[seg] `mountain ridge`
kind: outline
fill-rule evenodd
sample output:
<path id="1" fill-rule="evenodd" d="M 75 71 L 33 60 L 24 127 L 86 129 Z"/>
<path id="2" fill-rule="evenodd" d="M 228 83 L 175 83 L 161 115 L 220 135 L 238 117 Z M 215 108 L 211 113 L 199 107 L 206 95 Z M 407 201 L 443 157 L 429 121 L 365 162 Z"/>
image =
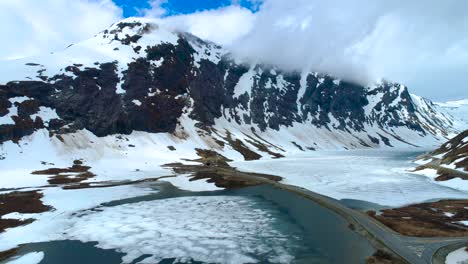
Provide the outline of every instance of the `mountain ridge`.
<path id="1" fill-rule="evenodd" d="M 223 149 L 223 145 L 239 145 L 245 150 L 258 151 L 255 140 L 274 149 L 295 149 L 299 151 L 334 148 L 358 148 L 403 146 L 410 147 L 434 145 L 452 134 L 453 119 L 439 110 L 429 101 L 410 94 L 406 86 L 385 81 L 370 87 L 366 87 L 314 72 L 290 72 L 262 64 L 241 64 L 220 46 L 200 39 L 188 33 L 171 31 L 149 19 L 130 18 L 117 23 L 92 38 L 45 57 L 44 62 L 31 58 L 4 63 L 0 70 L 4 72 L 0 85 L 0 128 L 0 144 L 8 141 L 17 142 L 40 130 L 46 130 L 51 138 L 63 139 L 63 135 L 87 131 L 99 137 L 122 134 L 127 135 L 135 132 L 185 134 L 193 138 L 203 135 L 210 137 L 216 148 Z"/>

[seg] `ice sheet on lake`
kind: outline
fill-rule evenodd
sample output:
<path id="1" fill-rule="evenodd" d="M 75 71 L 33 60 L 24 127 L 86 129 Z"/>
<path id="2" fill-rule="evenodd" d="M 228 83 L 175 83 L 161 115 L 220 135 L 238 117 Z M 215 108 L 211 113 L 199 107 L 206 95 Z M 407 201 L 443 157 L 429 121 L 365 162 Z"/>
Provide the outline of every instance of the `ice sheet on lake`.
<path id="1" fill-rule="evenodd" d="M 75 190 L 64 190 L 59 187 L 54 187 L 39 189 L 45 196 L 41 199 L 43 203 L 54 208 L 53 210 L 37 214 L 25 214 L 13 213 L 6 216 L 17 219 L 33 218 L 36 219 L 33 223 L 14 228 L 11 228 L 0 234 L 0 251 L 8 250 L 15 247 L 20 244 L 50 241 L 63 239 L 62 230 L 67 226 L 75 219 L 74 214 L 82 210 L 90 209 L 107 202 L 151 194 L 158 191 L 148 187 L 147 185 L 142 184 L 140 185 L 133 185 L 119 186 L 104 188 L 79 189 Z"/>
<path id="2" fill-rule="evenodd" d="M 44 257 L 44 253 L 42 252 L 31 252 L 7 262 L 9 264 L 37 264 L 41 262 Z"/>
<path id="3" fill-rule="evenodd" d="M 280 221 L 286 217 L 277 210 L 264 209 L 271 205 L 267 201 L 252 198 L 229 196 L 203 196 L 201 197 L 185 197 L 141 202 L 101 208 L 103 211 L 87 213 L 75 219 L 76 223 L 64 231 L 68 239 L 77 239 L 83 241 L 99 241 L 98 247 L 106 249 L 116 249 L 127 254 L 123 259 L 126 264 L 145 254 L 153 255 L 140 263 L 156 263 L 163 258 L 175 258 L 182 262 L 192 260 L 213 263 L 253 263 L 267 260 L 274 263 L 290 263 L 294 255 L 294 250 L 300 247 L 298 236 L 301 232 L 299 228 L 290 228 L 281 231 L 273 226 L 282 226 Z M 261 261 L 255 256 L 265 256 Z"/>
<path id="4" fill-rule="evenodd" d="M 378 151 L 368 150 L 364 151 L 318 152 L 313 155 L 309 154 L 301 157 L 241 162 L 235 162 L 229 163 L 241 170 L 278 175 L 284 178 L 283 182 L 289 184 L 300 186 L 319 193 L 338 199 L 357 199 L 390 206 L 399 206 L 412 203 L 422 202 L 430 199 L 445 198 L 468 198 L 468 193 L 438 184 L 433 180 L 425 176 L 409 173 L 408 170 L 414 167 L 410 159 L 416 155 L 403 151 Z"/>
<path id="5" fill-rule="evenodd" d="M 464 264 L 468 263 L 468 252 L 464 249 L 466 248 L 461 248 L 452 252 L 447 255 L 445 263 L 448 264 Z"/>

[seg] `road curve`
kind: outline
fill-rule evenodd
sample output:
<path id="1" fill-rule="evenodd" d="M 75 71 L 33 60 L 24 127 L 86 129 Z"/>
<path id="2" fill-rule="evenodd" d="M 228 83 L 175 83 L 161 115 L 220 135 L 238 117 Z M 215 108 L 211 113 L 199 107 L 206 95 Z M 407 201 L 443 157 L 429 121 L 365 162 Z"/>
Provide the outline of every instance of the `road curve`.
<path id="1" fill-rule="evenodd" d="M 295 193 L 309 199 L 322 206 L 331 210 L 340 215 L 356 228 L 356 231 L 366 236 L 373 245 L 377 248 L 383 247 L 397 255 L 407 262 L 413 264 L 432 264 L 434 256 L 439 249 L 453 245 L 468 245 L 468 237 L 451 238 L 443 237 L 425 238 L 402 236 L 366 214 L 352 209 L 344 205 L 337 200 L 330 197 L 324 196 L 304 188 L 273 181 L 265 178 L 253 176 L 242 172 L 236 171 L 232 177 L 236 177 L 253 180 L 274 186 L 281 189 Z"/>

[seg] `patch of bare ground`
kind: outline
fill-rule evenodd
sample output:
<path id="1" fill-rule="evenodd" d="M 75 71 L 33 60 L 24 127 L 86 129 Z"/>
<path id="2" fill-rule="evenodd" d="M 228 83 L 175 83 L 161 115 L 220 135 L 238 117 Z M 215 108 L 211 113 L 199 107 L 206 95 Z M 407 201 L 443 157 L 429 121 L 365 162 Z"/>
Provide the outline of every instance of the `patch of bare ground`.
<path id="1" fill-rule="evenodd" d="M 168 149 L 172 151 L 175 151 L 177 149 L 173 146 L 167 146 Z"/>
<path id="2" fill-rule="evenodd" d="M 463 180 L 468 180 L 468 130 L 466 130 L 445 143 L 435 150 L 419 157 L 419 159 L 426 160 L 430 160 L 429 162 L 416 168 L 415 171 L 426 169 L 426 168 L 435 169 L 439 176 L 434 180 L 443 181 L 459 178 Z M 451 168 L 447 168 L 447 166 L 455 166 Z"/>
<path id="3" fill-rule="evenodd" d="M 468 173 L 463 172 L 461 171 L 448 168 L 441 166 L 441 161 L 438 159 L 434 159 L 434 160 L 426 164 L 418 166 L 413 170 L 416 171 L 427 169 L 434 169 L 438 175 L 440 175 L 435 178 L 436 181 L 445 181 L 450 180 L 455 178 L 459 178 L 463 180 L 468 180 Z"/>
<path id="4" fill-rule="evenodd" d="M 217 135 L 221 137 L 226 141 L 227 141 L 232 148 L 241 154 L 244 158 L 244 160 L 257 160 L 261 158 L 262 156 L 255 152 L 249 149 L 242 141 L 238 139 L 234 139 L 229 131 L 226 130 L 226 136 L 224 137 L 217 133 Z"/>
<path id="5" fill-rule="evenodd" d="M 22 213 L 39 213 L 47 211 L 52 209 L 52 207 L 44 205 L 41 200 L 43 194 L 37 191 L 28 191 L 26 192 L 12 192 L 4 194 L 0 194 L 0 232 L 6 231 L 5 229 L 19 226 L 31 223 L 35 219 L 13 219 L 3 218 L 3 216 L 13 212 Z"/>
<path id="6" fill-rule="evenodd" d="M 20 248 L 15 248 L 7 250 L 3 251 L 0 251 L 0 261 L 4 261 L 14 256 L 18 253 L 18 249 Z"/>
<path id="7" fill-rule="evenodd" d="M 214 183 L 217 187 L 230 189 L 258 185 L 263 183 L 253 178 L 258 177 L 264 178 L 275 181 L 280 181 L 282 178 L 278 176 L 264 174 L 243 172 L 239 171 L 235 168 L 231 167 L 228 163 L 230 160 L 215 151 L 200 149 L 196 149 L 197 153 L 201 158 L 194 160 L 189 160 L 201 163 L 196 165 L 188 165 L 180 163 L 173 163 L 164 165 L 165 167 L 169 167 L 177 174 L 190 174 L 190 181 L 193 181 L 205 179 L 207 182 Z"/>
<path id="8" fill-rule="evenodd" d="M 393 255 L 388 253 L 381 250 L 377 250 L 372 256 L 367 257 L 366 262 L 366 264 L 401 264 L 406 263 L 399 259 L 395 258 Z"/>
<path id="9" fill-rule="evenodd" d="M 271 151 L 270 149 L 260 142 L 254 139 L 251 140 L 247 139 L 245 140 L 250 144 L 254 146 L 260 151 L 267 153 L 273 157 L 274 158 L 281 158 L 285 156 L 281 154 L 276 152 Z"/>
<path id="10" fill-rule="evenodd" d="M 264 140 L 263 141 L 267 144 L 263 143 L 259 140 L 244 133 L 244 134 L 248 139 L 245 140 L 250 144 L 254 146 L 260 151 L 267 153 L 273 157 L 274 158 L 281 158 L 285 156 L 281 154 L 280 153 L 271 151 L 266 144 L 271 145 L 269 146 L 274 147 L 280 150 L 279 148 L 271 144 Z"/>
<path id="11" fill-rule="evenodd" d="M 418 237 L 453 237 L 468 236 L 468 228 L 459 221 L 468 221 L 468 200 L 443 200 L 435 202 L 424 203 L 411 205 L 399 208 L 382 210 L 378 215 L 375 211 L 368 211 L 367 214 L 374 218 L 395 231 L 403 235 Z"/>
<path id="12" fill-rule="evenodd" d="M 454 163 L 457 168 L 461 168 L 465 171 L 468 171 L 468 141 L 465 140 L 468 138 L 468 130 L 466 130 L 461 133 L 447 142 L 443 144 L 440 148 L 432 152 L 431 154 L 436 155 L 443 154 L 441 161 L 441 164 L 450 164 Z M 454 162 L 458 160 L 458 162 Z"/>
<path id="13" fill-rule="evenodd" d="M 300 150 L 303 151 L 305 151 L 302 146 L 295 142 L 296 141 L 292 141 L 290 142 Z"/>
<path id="14" fill-rule="evenodd" d="M 277 145 L 274 144 L 268 141 L 260 136 L 256 133 L 254 128 L 252 128 L 252 132 L 255 136 L 255 137 L 264 142 L 270 146 L 271 146 L 277 149 L 278 150 L 285 152 L 285 150 Z"/>
<path id="15" fill-rule="evenodd" d="M 78 183 L 92 178 L 96 175 L 89 171 L 92 168 L 88 166 L 84 166 L 82 160 L 74 160 L 73 165 L 67 168 L 51 168 L 44 170 L 33 171 L 31 174 L 40 175 L 50 175 L 48 182 L 50 184 L 63 184 Z"/>

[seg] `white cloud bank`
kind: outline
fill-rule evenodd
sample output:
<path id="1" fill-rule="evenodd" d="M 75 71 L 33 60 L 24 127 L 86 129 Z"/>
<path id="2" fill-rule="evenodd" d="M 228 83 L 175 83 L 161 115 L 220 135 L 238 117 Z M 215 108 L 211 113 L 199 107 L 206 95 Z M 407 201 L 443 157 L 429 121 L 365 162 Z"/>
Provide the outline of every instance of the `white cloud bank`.
<path id="1" fill-rule="evenodd" d="M 171 16 L 164 19 L 167 24 L 191 33 L 201 38 L 210 40 L 216 43 L 226 46 L 232 46 L 232 44 L 239 42 L 241 38 L 246 37 L 248 33 L 252 31 L 255 24 L 256 15 L 249 10 L 238 6 L 230 6 L 219 9 L 203 11 L 185 15 Z"/>
<path id="2" fill-rule="evenodd" d="M 317 71 L 329 73 L 345 79 L 368 83 L 383 78 L 407 84 L 412 92 L 437 100 L 468 98 L 468 1 L 458 0 L 415 0 L 411 1 L 361 0 L 287 0 L 264 0 L 255 14 L 236 4 L 218 9 L 165 17 L 166 11 L 160 5 L 167 0 L 152 0 L 150 9 L 140 10 L 142 16 L 163 17 L 163 21 L 170 25 L 226 46 L 241 58 L 273 64 L 289 69 L 310 68 Z M 0 1 L 0 33 L 5 39 L 0 46 L 0 58 L 11 58 L 39 54 L 63 48 L 69 44 L 89 37 L 121 18 L 123 11 L 109 0 L 22 0 L 8 1 Z M 260 0 L 251 0 L 258 4 Z"/>
<path id="3" fill-rule="evenodd" d="M 408 84 L 413 92 L 435 99 L 450 99 L 468 97 L 468 2 L 460 0 L 415 0 L 411 1 L 361 0 L 348 1 L 344 0 L 264 0 L 257 13 L 236 6 L 165 18 L 170 23 L 201 37 L 226 45 L 238 56 L 248 59 L 278 65 L 288 69 L 296 69 L 311 68 L 317 71 L 330 73 L 345 79 L 368 83 L 384 78 Z"/>
<path id="4" fill-rule="evenodd" d="M 118 7 L 110 0 L 0 0 L 0 34 L 2 37 L 2 42 L 0 45 L 0 59 L 14 59 L 14 58 L 31 56 L 62 49 L 71 44 L 90 37 L 107 27 L 118 20 L 122 17 L 122 10 Z"/>

